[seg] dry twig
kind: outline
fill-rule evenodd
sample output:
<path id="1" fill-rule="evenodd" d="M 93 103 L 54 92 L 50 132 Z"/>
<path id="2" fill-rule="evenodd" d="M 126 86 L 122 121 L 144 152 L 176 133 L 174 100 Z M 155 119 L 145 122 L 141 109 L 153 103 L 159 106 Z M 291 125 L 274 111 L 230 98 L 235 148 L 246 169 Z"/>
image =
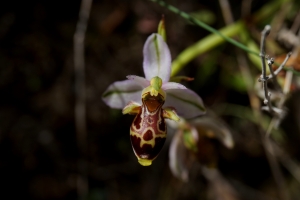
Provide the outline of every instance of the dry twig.
<path id="1" fill-rule="evenodd" d="M 88 170 L 86 158 L 87 146 L 87 139 L 86 116 L 86 109 L 85 105 L 86 100 L 85 81 L 85 66 L 84 47 L 85 33 L 87 28 L 87 24 L 92 3 L 92 0 L 82 0 L 80 9 L 79 18 L 78 23 L 77 21 L 76 31 L 74 35 L 74 63 L 75 95 L 75 117 L 75 123 L 77 143 L 80 153 L 80 157 L 78 163 L 78 169 L 80 174 L 77 180 L 77 189 L 78 195 L 80 199 L 84 199 L 88 193 L 88 189 L 87 170 Z"/>

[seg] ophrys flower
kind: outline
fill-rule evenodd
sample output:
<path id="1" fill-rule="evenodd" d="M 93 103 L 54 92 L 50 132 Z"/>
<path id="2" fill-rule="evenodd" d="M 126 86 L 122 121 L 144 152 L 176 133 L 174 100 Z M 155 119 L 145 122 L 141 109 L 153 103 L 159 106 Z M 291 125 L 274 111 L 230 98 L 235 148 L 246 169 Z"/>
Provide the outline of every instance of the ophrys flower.
<path id="1" fill-rule="evenodd" d="M 193 91 L 178 83 L 173 82 L 169 82 L 171 70 L 171 57 L 169 48 L 163 39 L 159 34 L 153 34 L 148 37 L 145 43 L 143 50 L 144 58 L 143 66 L 145 77 L 131 75 L 127 76 L 128 80 L 113 82 L 103 94 L 103 99 L 107 105 L 113 108 L 123 109 L 123 114 L 135 114 L 136 116 L 130 128 L 130 134 L 132 146 L 140 164 L 146 166 L 151 165 L 152 161 L 156 158 L 162 148 L 166 138 L 167 130 L 165 118 L 171 119 L 176 121 L 180 120 L 177 114 L 185 118 L 191 118 L 203 114 L 205 111 L 201 98 Z"/>

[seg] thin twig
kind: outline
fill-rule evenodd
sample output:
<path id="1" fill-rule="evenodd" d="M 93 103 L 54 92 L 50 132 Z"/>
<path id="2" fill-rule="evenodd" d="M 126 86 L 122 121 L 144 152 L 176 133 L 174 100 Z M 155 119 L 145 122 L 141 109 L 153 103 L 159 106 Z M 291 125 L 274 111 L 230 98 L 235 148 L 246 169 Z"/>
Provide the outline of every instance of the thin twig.
<path id="1" fill-rule="evenodd" d="M 278 193 L 281 200 L 288 200 L 289 198 L 289 196 L 286 190 L 286 186 L 285 182 L 284 177 L 280 169 L 280 166 L 275 155 L 275 153 L 272 144 L 271 139 L 263 136 L 265 134 L 261 134 L 262 136 L 262 140 L 266 155 L 268 161 L 276 184 L 277 184 L 278 189 Z"/>
<path id="2" fill-rule="evenodd" d="M 289 196 L 285 188 L 285 183 L 284 178 L 280 170 L 280 167 L 278 162 L 275 156 L 277 154 L 275 150 L 274 151 L 274 146 L 269 136 L 274 128 L 277 128 L 279 124 L 285 115 L 285 113 L 282 108 L 288 94 L 292 80 L 292 75 L 294 74 L 290 71 L 288 71 L 286 77 L 283 93 L 284 94 L 280 101 L 278 105 L 278 110 L 279 108 L 282 112 L 278 115 L 274 115 L 267 129 L 265 137 L 263 137 L 264 145 L 268 152 L 266 152 L 267 157 L 270 164 L 273 175 L 276 182 L 280 190 L 279 191 L 282 200 L 283 199 L 289 199 Z M 285 58 L 288 59 L 289 55 Z M 285 167 L 289 167 L 291 166 L 287 166 Z M 291 171 L 289 168 L 287 169 Z"/>
<path id="3" fill-rule="evenodd" d="M 282 90 L 278 82 L 277 77 L 274 72 L 273 67 L 272 67 L 274 63 L 274 58 L 271 58 L 267 57 L 267 61 L 270 73 L 270 76 L 273 77 L 273 83 L 275 87 L 275 88 L 278 92 L 282 93 Z"/>
<path id="4" fill-rule="evenodd" d="M 296 34 L 299 29 L 300 23 L 300 11 L 298 11 L 296 16 L 290 29 L 292 32 Z"/>
<path id="5" fill-rule="evenodd" d="M 276 77 L 279 73 L 283 68 L 290 57 L 292 53 L 290 51 L 286 56 L 286 57 L 282 64 L 276 69 L 274 73 Z M 274 77 L 270 77 L 268 78 L 272 78 Z"/>
<path id="6" fill-rule="evenodd" d="M 275 155 L 271 140 L 269 137 L 270 133 L 277 123 L 277 119 L 282 119 L 285 114 L 282 110 L 282 105 L 278 108 L 272 106 L 270 99 L 271 94 L 268 90 L 267 81 L 271 78 L 266 76 L 265 50 L 265 43 L 266 37 L 270 32 L 271 28 L 268 24 L 262 32 L 260 49 L 260 53 L 262 64 L 262 74 L 260 79 L 263 83 L 263 86 L 265 97 L 264 103 L 268 105 L 269 110 L 273 116 L 265 136 L 262 137 L 263 145 L 265 149 L 267 158 L 271 168 L 272 173 L 279 190 L 280 199 L 285 200 L 289 199 L 289 196 L 285 188 L 285 184 L 284 177 L 280 169 L 280 166 Z M 273 59 L 267 59 L 270 72 L 274 82 L 277 83 L 277 87 L 279 87 L 281 92 L 282 90 L 279 85 L 276 81 L 276 76 L 283 67 L 287 60 L 290 56 L 290 52 L 286 58 L 284 62 L 281 64 L 280 69 L 276 70 L 277 74 L 273 71 L 272 66 L 274 62 Z"/>
<path id="7" fill-rule="evenodd" d="M 290 57 L 292 53 L 288 53 L 284 61 L 274 73 L 272 66 L 274 62 L 274 59 L 268 57 L 266 58 L 265 52 L 265 43 L 266 37 L 270 32 L 271 28 L 268 24 L 262 32 L 260 48 L 260 54 L 262 66 L 262 74 L 259 80 L 263 83 L 263 87 L 265 99 L 264 100 L 264 104 L 267 104 L 267 107 L 262 107 L 263 110 L 267 110 L 274 116 L 281 116 L 284 114 L 281 108 L 273 107 L 271 101 L 271 97 L 270 99 L 271 94 L 268 90 L 267 80 L 273 79 L 273 81 L 277 90 L 278 91 L 282 93 L 282 90 L 278 82 L 276 77 L 278 74 L 283 68 L 287 61 Z M 271 74 L 268 77 L 266 74 L 266 65 L 265 60 L 266 59 L 267 59 L 269 69 Z"/>
<path id="8" fill-rule="evenodd" d="M 244 0 L 242 1 L 241 10 L 241 14 L 243 18 L 249 15 L 250 15 L 251 11 L 252 0 Z"/>
<path id="9" fill-rule="evenodd" d="M 275 114 L 275 112 L 272 107 L 270 98 L 271 94 L 270 92 L 269 94 L 267 83 L 268 78 L 266 74 L 266 68 L 265 57 L 266 59 L 265 52 L 265 41 L 268 34 L 270 33 L 271 27 L 270 25 L 267 25 L 262 32 L 261 39 L 260 50 L 260 54 L 262 66 L 262 74 L 260 80 L 261 80 L 263 84 L 264 96 L 265 94 L 264 104 L 267 104 L 268 107 L 270 112 L 273 114 Z"/>
<path id="10" fill-rule="evenodd" d="M 287 97 L 288 92 L 289 92 L 292 80 L 293 74 L 291 71 L 287 71 L 286 77 L 285 80 L 284 91 L 283 89 L 284 94 L 280 100 L 278 104 L 278 109 L 280 109 L 282 113 L 279 115 L 274 116 L 271 121 L 267 131 L 266 133 L 266 137 L 269 137 L 273 129 L 273 128 L 277 128 L 284 117 L 286 113 L 285 113 L 283 109 L 283 105 Z"/>
<path id="11" fill-rule="evenodd" d="M 279 159 L 281 163 L 290 173 L 295 179 L 299 184 L 300 182 L 300 166 L 298 162 L 290 157 L 280 146 L 273 141 L 272 144 L 273 147 L 275 152 Z"/>
<path id="12" fill-rule="evenodd" d="M 276 109 L 280 111 L 279 114 L 273 116 L 273 117 L 269 125 L 268 129 L 266 133 L 266 137 L 270 137 L 269 136 L 274 128 L 276 128 L 280 125 L 279 124 L 286 114 L 286 113 L 283 108 L 283 105 L 287 97 L 288 92 L 289 93 L 293 75 L 292 71 L 287 71 L 284 85 L 283 94 L 278 104 Z M 291 51 L 290 53 L 288 53 L 285 59 L 278 69 L 274 72 L 272 76 L 270 74 L 269 79 L 273 78 L 277 78 L 276 77 L 278 74 L 283 68 L 283 67 L 291 55 Z"/>
<path id="13" fill-rule="evenodd" d="M 286 18 L 288 12 L 290 12 L 292 4 L 291 3 L 286 1 L 287 2 L 283 2 L 282 6 L 276 11 L 276 15 L 274 15 L 272 19 L 271 24 L 273 30 L 270 34 L 269 37 L 272 37 L 270 38 L 275 39 L 277 34 L 280 30 L 281 29 Z"/>
<path id="14" fill-rule="evenodd" d="M 87 28 L 87 24 L 89 17 L 91 7 L 92 3 L 92 0 L 82 0 L 80 8 L 79 17 L 76 28 L 76 31 L 74 35 L 74 80 L 76 96 L 75 97 L 75 123 L 77 143 L 79 149 L 80 155 L 78 163 L 78 169 L 80 174 L 77 181 L 77 190 L 79 199 L 84 199 L 88 193 L 88 188 L 87 171 L 88 169 L 86 160 L 87 144 L 87 139 L 86 116 L 86 108 L 85 106 L 86 102 L 85 79 L 85 66 L 84 47 L 85 33 Z"/>
<path id="15" fill-rule="evenodd" d="M 274 71 L 272 66 L 274 62 L 274 59 L 272 58 L 267 58 L 268 64 L 270 71 L 271 74 L 267 77 L 267 80 L 273 79 L 274 84 L 278 91 L 282 92 L 282 90 L 277 80 L 277 76 L 279 73 L 284 67 L 289 58 L 291 57 L 292 53 L 293 52 L 289 52 L 286 56 L 285 60 L 282 63 L 278 68 Z"/>
<path id="16" fill-rule="evenodd" d="M 228 1 L 226 0 L 219 0 L 219 2 L 221 9 L 224 19 L 225 23 L 228 25 L 232 23 L 233 23 L 234 20 L 232 14 L 230 5 Z"/>

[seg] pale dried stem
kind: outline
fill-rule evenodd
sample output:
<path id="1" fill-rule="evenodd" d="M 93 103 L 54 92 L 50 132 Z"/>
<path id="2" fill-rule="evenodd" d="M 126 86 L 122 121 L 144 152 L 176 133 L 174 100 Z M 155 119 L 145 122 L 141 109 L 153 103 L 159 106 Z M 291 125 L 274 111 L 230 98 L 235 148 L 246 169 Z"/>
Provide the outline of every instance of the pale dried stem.
<path id="1" fill-rule="evenodd" d="M 241 9 L 241 13 L 242 17 L 245 17 L 251 14 L 251 10 L 252 0 L 243 0 L 242 2 Z"/>
<path id="2" fill-rule="evenodd" d="M 290 57 L 292 53 L 291 52 L 287 54 L 285 59 L 281 65 L 277 68 L 275 72 L 274 73 L 276 77 L 283 68 Z"/>
<path id="3" fill-rule="evenodd" d="M 296 34 L 298 30 L 300 32 L 299 30 L 300 26 L 300 11 L 298 11 L 298 12 L 290 29 L 292 32 Z"/>
<path id="4" fill-rule="evenodd" d="M 267 83 L 268 77 L 267 79 L 266 71 L 266 67 L 265 58 L 266 60 L 265 51 L 265 44 L 266 36 L 270 33 L 271 27 L 268 25 L 267 25 L 262 32 L 261 39 L 260 50 L 260 54 L 262 66 L 262 74 L 260 80 L 262 81 L 263 85 L 264 94 L 265 98 L 264 100 L 264 104 L 268 104 L 267 105 L 269 109 L 270 113 L 275 114 L 275 112 L 272 107 L 270 97 L 271 93 L 269 93 Z"/>
<path id="5" fill-rule="evenodd" d="M 79 175 L 77 181 L 77 190 L 79 199 L 84 199 L 88 193 L 88 189 L 87 170 L 88 170 L 86 158 L 87 148 L 87 139 L 86 116 L 86 106 L 85 71 L 85 64 L 84 47 L 85 35 L 91 7 L 92 3 L 92 0 L 82 0 L 80 8 L 79 17 L 76 28 L 76 31 L 74 35 L 74 68 L 75 100 L 75 106 L 74 110 L 75 118 L 75 124 L 77 143 L 80 153 L 80 157 L 78 161 L 78 165 Z"/>
<path id="6" fill-rule="evenodd" d="M 272 144 L 271 139 L 263 136 L 265 134 L 262 134 L 262 140 L 268 162 L 270 166 L 272 173 L 274 179 L 276 184 L 277 184 L 279 197 L 280 200 L 286 200 L 290 199 L 287 191 L 286 188 L 285 180 L 280 168 L 280 166 L 277 160 Z"/>
<path id="7" fill-rule="evenodd" d="M 283 166 L 287 169 L 294 178 L 296 180 L 300 183 L 300 165 L 297 161 L 292 159 L 283 149 L 274 142 L 273 141 L 272 145 L 276 154 L 278 157 Z"/>
<path id="8" fill-rule="evenodd" d="M 224 18 L 225 23 L 228 25 L 234 22 L 234 20 L 232 14 L 230 5 L 228 1 L 229 0 L 219 0 L 219 3 L 221 8 L 222 14 Z"/>
<path id="9" fill-rule="evenodd" d="M 291 2 L 285 2 L 287 3 L 283 3 L 279 10 L 277 11 L 272 20 L 271 25 L 273 30 L 270 34 L 270 37 L 274 39 L 276 38 L 277 34 L 280 30 L 282 28 L 283 24 L 288 12 L 291 10 L 291 6 L 292 6 Z"/>
<path id="10" fill-rule="evenodd" d="M 278 92 L 282 93 L 282 89 L 279 84 L 277 78 L 276 74 L 274 72 L 273 67 L 272 67 L 274 63 L 274 59 L 272 58 L 267 58 L 268 65 L 270 73 L 270 76 L 268 77 L 268 81 L 270 79 L 269 77 L 272 77 L 273 79 L 273 83 L 275 87 L 275 88 Z"/>
<path id="11" fill-rule="evenodd" d="M 272 144 L 272 142 L 269 136 L 272 130 L 277 123 L 277 119 L 282 118 L 284 114 L 281 108 L 275 108 L 281 112 L 279 113 L 274 111 L 270 99 L 270 94 L 268 90 L 267 81 L 271 78 L 266 76 L 265 50 L 265 41 L 266 37 L 270 32 L 271 28 L 268 24 L 262 32 L 260 49 L 260 53 L 262 65 L 262 74 L 260 80 L 263 84 L 263 86 L 265 97 L 264 103 L 268 105 L 269 110 L 273 116 L 273 117 L 270 123 L 267 131 L 265 137 L 262 137 L 263 145 L 265 149 L 267 158 L 271 168 L 272 173 L 279 190 L 280 199 L 285 200 L 289 199 L 289 195 L 286 190 L 286 187 L 284 177 L 280 169 L 280 166 L 276 158 L 274 150 Z M 268 58 L 268 65 L 270 69 L 271 75 L 270 75 L 273 79 L 278 85 L 276 86 L 279 87 L 279 85 L 276 81 L 276 75 L 280 72 L 290 56 L 290 52 L 284 61 L 275 73 L 272 69 L 273 60 Z M 282 91 L 281 89 L 280 87 L 280 91 Z"/>

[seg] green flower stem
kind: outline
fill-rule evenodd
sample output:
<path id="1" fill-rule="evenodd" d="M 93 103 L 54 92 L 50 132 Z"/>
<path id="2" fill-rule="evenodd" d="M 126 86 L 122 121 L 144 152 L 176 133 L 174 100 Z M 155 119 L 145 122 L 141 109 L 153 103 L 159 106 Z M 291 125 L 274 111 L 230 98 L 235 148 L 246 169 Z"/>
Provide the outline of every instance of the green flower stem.
<path id="1" fill-rule="evenodd" d="M 208 51 L 225 42 L 226 40 L 218 34 L 210 34 L 196 43 L 194 45 L 190 46 L 180 53 L 177 57 L 172 63 L 172 69 L 171 76 L 173 76 L 177 74 L 185 65 L 197 56 Z M 244 29 L 244 25 L 242 21 L 239 21 L 218 31 L 218 33 L 220 33 L 224 36 L 229 37 L 231 37 L 237 34 L 242 30 Z M 243 45 L 243 49 L 247 49 L 247 52 L 249 49 Z M 258 54 L 256 52 L 252 51 L 250 52 L 256 54 Z"/>

